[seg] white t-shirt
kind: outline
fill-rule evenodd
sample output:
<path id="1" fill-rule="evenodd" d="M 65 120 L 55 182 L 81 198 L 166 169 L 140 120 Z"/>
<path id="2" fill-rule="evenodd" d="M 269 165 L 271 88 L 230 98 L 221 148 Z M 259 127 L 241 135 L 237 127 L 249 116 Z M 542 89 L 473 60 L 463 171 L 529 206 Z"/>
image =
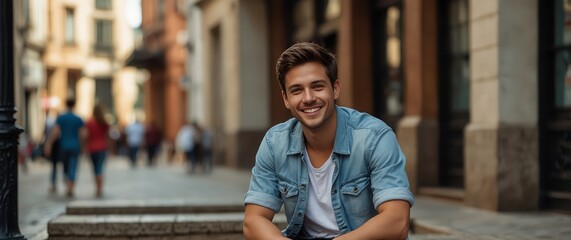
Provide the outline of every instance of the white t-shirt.
<path id="1" fill-rule="evenodd" d="M 332 238 L 340 235 L 332 205 L 331 191 L 335 166 L 330 156 L 328 160 L 319 168 L 314 168 L 308 156 L 307 149 L 305 153 L 307 166 L 309 175 L 308 198 L 307 206 L 302 231 L 302 236 L 314 238 Z"/>
<path id="2" fill-rule="evenodd" d="M 193 142 L 195 131 L 193 127 L 189 125 L 184 125 L 179 131 L 176 137 L 176 145 L 177 149 L 182 151 L 185 152 L 190 152 L 193 150 L 194 146 L 194 140 Z"/>
<path id="3" fill-rule="evenodd" d="M 127 137 L 127 144 L 130 146 L 139 146 L 141 145 L 143 141 L 143 137 L 145 129 L 144 130 L 144 125 L 138 122 L 134 122 L 126 127 L 125 129 L 125 133 Z"/>

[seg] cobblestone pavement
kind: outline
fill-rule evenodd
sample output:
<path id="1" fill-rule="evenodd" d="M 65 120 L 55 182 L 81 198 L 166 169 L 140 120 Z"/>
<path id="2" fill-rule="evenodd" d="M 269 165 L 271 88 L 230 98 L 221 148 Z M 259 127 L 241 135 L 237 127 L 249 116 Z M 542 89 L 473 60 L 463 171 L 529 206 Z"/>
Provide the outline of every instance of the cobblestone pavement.
<path id="1" fill-rule="evenodd" d="M 104 195 L 101 199 L 123 199 L 127 200 L 136 199 L 154 200 L 192 198 L 220 198 L 241 200 L 246 192 L 249 179 L 248 173 L 222 168 L 214 168 L 211 174 L 205 174 L 198 170 L 195 174 L 187 174 L 186 165 L 180 161 L 169 164 L 165 160 L 161 161 L 154 167 L 147 167 L 141 160 L 138 167 L 133 169 L 129 166 L 127 159 L 122 157 L 109 157 L 106 163 L 104 177 Z M 80 161 L 74 199 L 65 197 L 65 187 L 60 169 L 58 177 L 58 190 L 56 194 L 49 194 L 51 163 L 44 160 L 39 160 L 28 164 L 28 171 L 19 170 L 19 221 L 21 233 L 29 239 L 41 239 L 47 236 L 46 227 L 49 220 L 65 212 L 66 204 L 74 200 L 83 200 L 96 199 L 91 161 L 84 157 Z"/>

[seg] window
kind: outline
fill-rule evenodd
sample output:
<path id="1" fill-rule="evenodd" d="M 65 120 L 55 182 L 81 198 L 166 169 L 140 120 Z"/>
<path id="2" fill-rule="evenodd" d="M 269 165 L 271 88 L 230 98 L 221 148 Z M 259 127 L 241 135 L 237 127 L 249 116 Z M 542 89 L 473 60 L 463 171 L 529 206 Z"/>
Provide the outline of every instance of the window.
<path id="1" fill-rule="evenodd" d="M 95 34 L 94 32 L 95 39 L 95 44 L 94 48 L 95 52 L 111 53 L 113 44 L 112 37 L 112 22 L 113 21 L 109 20 L 95 19 L 95 28 L 94 26 Z"/>
<path id="2" fill-rule="evenodd" d="M 396 1 L 388 2 L 383 0 L 372 2 L 373 12 L 372 32 L 373 44 L 372 49 L 373 57 L 373 77 L 372 88 L 374 103 L 374 115 L 384 121 L 391 127 L 396 128 L 398 122 L 403 115 L 404 111 L 404 83 L 403 79 L 402 50 L 403 37 L 402 30 L 402 1 Z"/>
<path id="3" fill-rule="evenodd" d="M 456 0 L 454 1 L 450 1 L 448 16 L 448 36 L 450 45 L 449 46 L 449 68 L 448 75 L 451 82 L 450 91 L 450 102 L 452 111 L 468 111 L 469 107 L 469 55 L 468 28 L 469 24 L 468 19 L 468 0 Z"/>
<path id="4" fill-rule="evenodd" d="M 95 0 L 95 5 L 96 9 L 103 10 L 111 10 L 112 6 L 112 1 L 110 0 Z"/>
<path id="5" fill-rule="evenodd" d="M 469 102 L 470 86 L 470 77 L 469 26 L 469 0 L 439 0 L 439 7 L 439 68 L 439 82 L 440 138 L 440 164 L 439 185 L 443 187 L 463 188 L 464 184 L 464 129 L 469 121 L 470 106 Z"/>
<path id="6" fill-rule="evenodd" d="M 65 19 L 65 31 L 64 35 L 65 39 L 65 44 L 75 44 L 75 29 L 74 14 L 74 10 L 71 8 L 66 8 L 65 11 L 66 12 Z"/>
<path id="7" fill-rule="evenodd" d="M 555 72 L 556 70 L 555 79 L 555 107 L 558 109 L 571 108 L 571 28 L 571 1 L 567 0 L 559 1 L 555 9 Z"/>
<path id="8" fill-rule="evenodd" d="M 541 186 L 543 192 L 542 207 L 558 211 L 571 212 L 571 186 L 571 163 L 570 159 L 571 153 L 571 0 L 558 0 L 554 1 L 539 1 L 540 10 L 539 21 L 539 45 L 540 49 L 539 56 L 539 80 L 540 96 L 539 100 L 540 144 Z"/>

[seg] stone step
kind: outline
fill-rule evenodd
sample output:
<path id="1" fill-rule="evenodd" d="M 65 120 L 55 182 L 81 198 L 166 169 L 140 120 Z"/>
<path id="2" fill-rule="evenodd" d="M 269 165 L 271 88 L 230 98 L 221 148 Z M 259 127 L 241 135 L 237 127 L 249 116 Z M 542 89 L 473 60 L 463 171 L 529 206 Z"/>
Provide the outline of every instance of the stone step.
<path id="1" fill-rule="evenodd" d="M 243 239 L 242 229 L 243 221 L 243 213 L 203 213 L 199 214 L 133 214 L 111 215 L 63 215 L 51 220 L 48 224 L 48 229 L 49 239 L 76 239 L 80 240 L 93 239 L 209 239 L 219 240 L 224 239 Z M 274 223 L 281 229 L 285 228 L 287 224 L 284 214 L 275 214 Z"/>
<path id="2" fill-rule="evenodd" d="M 242 201 L 223 199 L 187 199 L 183 200 L 90 200 L 74 201 L 67 205 L 66 215 L 91 215 L 114 214 L 170 214 L 193 213 L 212 213 L 235 212 L 244 212 L 244 206 Z"/>

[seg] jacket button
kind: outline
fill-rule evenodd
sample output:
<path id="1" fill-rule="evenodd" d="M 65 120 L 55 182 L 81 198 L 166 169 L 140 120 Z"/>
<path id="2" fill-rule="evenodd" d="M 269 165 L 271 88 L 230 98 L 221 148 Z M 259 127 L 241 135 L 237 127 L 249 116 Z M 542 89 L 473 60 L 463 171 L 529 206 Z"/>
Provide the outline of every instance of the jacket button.
<path id="1" fill-rule="evenodd" d="M 337 189 L 333 189 L 332 192 L 332 194 L 336 194 L 337 193 Z"/>
<path id="2" fill-rule="evenodd" d="M 301 187 L 299 188 L 304 189 L 305 187 L 305 185 L 303 184 L 299 186 Z"/>
<path id="3" fill-rule="evenodd" d="M 353 190 L 354 193 L 357 193 L 358 192 L 358 188 L 355 187 Z"/>

